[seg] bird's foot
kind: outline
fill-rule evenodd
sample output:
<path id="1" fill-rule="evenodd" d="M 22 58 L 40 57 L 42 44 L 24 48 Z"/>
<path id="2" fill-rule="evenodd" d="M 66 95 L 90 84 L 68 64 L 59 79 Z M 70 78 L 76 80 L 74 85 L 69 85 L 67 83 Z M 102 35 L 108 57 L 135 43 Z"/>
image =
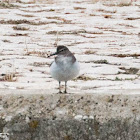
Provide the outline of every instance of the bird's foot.
<path id="1" fill-rule="evenodd" d="M 56 94 L 67 94 L 67 91 L 62 92 L 60 91 Z"/>
<path id="2" fill-rule="evenodd" d="M 60 91 L 56 94 L 62 94 L 62 92 Z"/>
<path id="3" fill-rule="evenodd" d="M 67 91 L 65 89 L 64 93 L 67 94 Z"/>

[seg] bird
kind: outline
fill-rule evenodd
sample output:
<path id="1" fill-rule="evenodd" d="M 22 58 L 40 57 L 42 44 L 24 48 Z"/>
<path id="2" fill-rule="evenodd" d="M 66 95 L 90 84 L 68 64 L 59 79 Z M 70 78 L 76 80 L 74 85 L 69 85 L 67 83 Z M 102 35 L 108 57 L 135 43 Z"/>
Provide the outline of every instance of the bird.
<path id="1" fill-rule="evenodd" d="M 53 61 L 50 67 L 50 73 L 53 79 L 57 80 L 59 83 L 59 92 L 57 93 L 62 93 L 61 90 L 61 82 L 64 81 L 65 83 L 65 89 L 64 93 L 67 93 L 67 82 L 78 76 L 80 70 L 80 66 L 78 61 L 76 59 L 72 52 L 65 46 L 61 45 L 57 46 L 56 52 L 49 55 L 48 57 L 55 55 L 58 55 L 55 58 L 54 63 Z"/>

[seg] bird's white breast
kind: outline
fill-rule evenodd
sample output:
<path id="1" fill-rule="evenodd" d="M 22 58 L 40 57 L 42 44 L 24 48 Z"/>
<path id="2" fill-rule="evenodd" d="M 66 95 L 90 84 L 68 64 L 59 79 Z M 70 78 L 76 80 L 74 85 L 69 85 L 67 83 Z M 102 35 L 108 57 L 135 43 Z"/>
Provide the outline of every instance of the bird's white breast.
<path id="1" fill-rule="evenodd" d="M 73 64 L 72 59 L 72 57 L 65 57 L 59 56 L 58 61 L 57 59 L 57 63 L 54 61 L 51 66 L 50 70 L 51 76 L 55 79 L 59 81 L 67 81 L 72 79 L 78 75 L 80 68 L 79 64 L 76 60 Z"/>

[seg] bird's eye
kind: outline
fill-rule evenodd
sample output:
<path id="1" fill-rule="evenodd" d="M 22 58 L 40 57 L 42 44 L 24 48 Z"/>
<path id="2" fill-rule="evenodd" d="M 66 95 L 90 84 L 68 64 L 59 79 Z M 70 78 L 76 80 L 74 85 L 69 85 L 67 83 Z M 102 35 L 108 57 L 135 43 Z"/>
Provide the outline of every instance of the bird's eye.
<path id="1" fill-rule="evenodd" d="M 65 50 L 66 49 L 62 49 L 58 52 L 61 52 Z"/>

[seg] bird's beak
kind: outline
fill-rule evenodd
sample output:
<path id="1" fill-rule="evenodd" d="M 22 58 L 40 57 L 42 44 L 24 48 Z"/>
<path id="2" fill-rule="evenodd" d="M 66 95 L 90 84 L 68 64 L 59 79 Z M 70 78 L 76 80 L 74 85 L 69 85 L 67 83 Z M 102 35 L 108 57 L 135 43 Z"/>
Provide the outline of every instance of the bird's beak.
<path id="1" fill-rule="evenodd" d="M 54 55 L 57 55 L 57 52 L 51 54 L 47 57 L 50 57 Z"/>

